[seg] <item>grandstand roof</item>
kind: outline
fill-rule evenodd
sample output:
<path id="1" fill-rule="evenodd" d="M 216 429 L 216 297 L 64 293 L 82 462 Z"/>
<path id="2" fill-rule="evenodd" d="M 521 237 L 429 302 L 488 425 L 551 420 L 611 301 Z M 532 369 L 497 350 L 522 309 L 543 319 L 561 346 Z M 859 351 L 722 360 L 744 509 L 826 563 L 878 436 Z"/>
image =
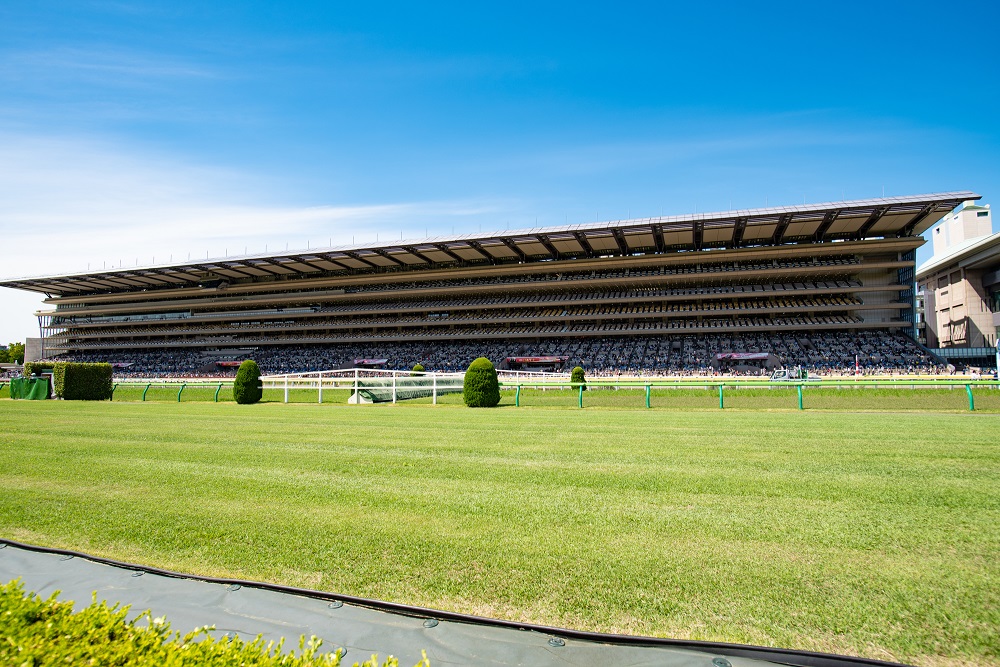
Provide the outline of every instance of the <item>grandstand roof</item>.
<path id="1" fill-rule="evenodd" d="M 214 280 L 304 276 L 335 272 L 421 268 L 434 265 L 540 261 L 592 257 L 774 245 L 797 242 L 815 242 L 886 237 L 906 237 L 920 234 L 961 203 L 982 198 L 971 191 L 953 192 L 624 220 L 610 221 L 409 240 L 375 245 L 355 245 L 219 258 L 137 267 L 120 267 L 96 271 L 0 280 L 2 286 L 56 295 L 138 291 L 170 287 L 194 286 Z"/>

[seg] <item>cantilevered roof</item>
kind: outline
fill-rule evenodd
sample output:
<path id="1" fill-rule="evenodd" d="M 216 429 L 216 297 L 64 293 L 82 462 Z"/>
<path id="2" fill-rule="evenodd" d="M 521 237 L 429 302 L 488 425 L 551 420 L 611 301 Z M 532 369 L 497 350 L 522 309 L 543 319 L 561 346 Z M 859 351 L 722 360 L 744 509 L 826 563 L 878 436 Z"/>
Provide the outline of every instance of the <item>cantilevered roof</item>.
<path id="1" fill-rule="evenodd" d="M 162 288 L 195 286 L 213 280 L 235 280 L 275 276 L 303 276 L 384 268 L 403 269 L 456 264 L 523 262 L 742 247 L 919 235 L 964 201 L 981 199 L 980 195 L 967 191 L 941 193 L 660 217 L 610 221 L 408 240 L 385 244 L 340 246 L 269 254 L 235 256 L 139 267 L 124 267 L 76 273 L 0 280 L 1 286 L 57 295 L 136 291 Z"/>

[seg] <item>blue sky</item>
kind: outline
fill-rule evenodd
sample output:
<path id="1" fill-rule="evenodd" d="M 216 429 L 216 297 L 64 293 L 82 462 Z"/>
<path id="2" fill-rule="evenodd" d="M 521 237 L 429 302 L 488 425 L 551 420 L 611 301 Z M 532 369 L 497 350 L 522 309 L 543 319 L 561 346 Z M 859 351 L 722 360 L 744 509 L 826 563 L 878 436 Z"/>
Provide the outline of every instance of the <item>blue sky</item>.
<path id="1" fill-rule="evenodd" d="M 0 4 L 0 228 L 7 243 L 0 274 L 6 277 L 204 256 L 417 236 L 771 205 L 963 189 L 975 190 L 991 203 L 998 183 L 1000 57 L 994 39 L 1000 10 L 990 2 L 926 3 L 722 3 L 494 4 L 461 3 L 49 2 Z M 0 342 L 36 335 L 34 296 L 0 288 Z"/>

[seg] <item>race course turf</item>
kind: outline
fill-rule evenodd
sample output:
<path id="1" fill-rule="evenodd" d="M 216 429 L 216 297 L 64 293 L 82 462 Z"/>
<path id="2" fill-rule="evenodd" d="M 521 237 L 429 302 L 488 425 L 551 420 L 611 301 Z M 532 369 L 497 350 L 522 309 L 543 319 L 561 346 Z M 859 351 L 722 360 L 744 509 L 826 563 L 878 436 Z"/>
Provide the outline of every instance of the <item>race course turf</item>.
<path id="1" fill-rule="evenodd" d="M 473 410 L 453 405 L 354 406 L 302 404 L 1 402 L 0 413 L 0 536 L 187 572 L 260 580 L 448 610 L 580 629 L 758 644 L 861 655 L 922 665 L 1000 665 L 1000 415 L 963 412 L 918 413 L 520 408 Z"/>

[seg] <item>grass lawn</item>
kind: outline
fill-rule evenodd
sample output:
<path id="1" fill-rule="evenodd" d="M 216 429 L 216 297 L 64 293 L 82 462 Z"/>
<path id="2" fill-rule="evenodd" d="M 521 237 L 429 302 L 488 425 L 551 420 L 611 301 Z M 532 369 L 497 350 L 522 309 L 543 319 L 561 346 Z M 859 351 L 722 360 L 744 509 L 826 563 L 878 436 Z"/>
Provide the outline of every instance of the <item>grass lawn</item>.
<path id="1" fill-rule="evenodd" d="M 238 406 L 231 403 L 122 402 L 102 403 L 0 401 L 0 536 L 191 572 L 265 580 L 411 604 L 582 629 L 750 643 L 846 653 L 927 665 L 1000 665 L 1000 415 L 967 411 L 964 392 L 945 393 L 949 412 L 795 411 L 794 391 L 780 398 L 782 411 L 718 410 L 717 398 L 691 392 L 707 405 L 675 410 L 514 408 L 507 393 L 499 410 L 470 410 L 451 404 L 354 406 L 306 403 Z"/>

